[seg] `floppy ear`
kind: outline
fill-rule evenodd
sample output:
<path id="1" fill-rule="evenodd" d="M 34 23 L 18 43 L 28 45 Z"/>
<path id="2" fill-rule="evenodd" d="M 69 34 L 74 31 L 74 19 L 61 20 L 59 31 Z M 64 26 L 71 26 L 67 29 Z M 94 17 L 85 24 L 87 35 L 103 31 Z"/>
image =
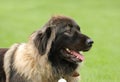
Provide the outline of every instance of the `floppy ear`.
<path id="1" fill-rule="evenodd" d="M 38 35 L 37 33 L 36 37 L 34 41 L 35 45 L 38 49 L 39 53 L 42 55 L 47 54 L 50 50 L 52 43 L 53 39 L 54 41 L 55 35 L 55 31 L 53 27 L 48 27 L 44 30 L 46 31 L 41 32 L 43 31 L 38 31 Z"/>

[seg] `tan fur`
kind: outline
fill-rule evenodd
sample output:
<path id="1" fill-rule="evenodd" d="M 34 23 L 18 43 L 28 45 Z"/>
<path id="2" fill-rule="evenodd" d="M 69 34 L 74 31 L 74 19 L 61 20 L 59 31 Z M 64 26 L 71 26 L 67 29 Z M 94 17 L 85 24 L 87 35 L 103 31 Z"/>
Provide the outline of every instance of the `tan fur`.
<path id="1" fill-rule="evenodd" d="M 14 66 L 14 70 L 15 68 L 20 75 L 21 73 L 21 76 L 25 76 L 26 78 L 34 80 L 32 81 L 34 82 L 38 82 L 38 81 L 42 82 L 43 80 L 43 78 L 49 78 L 48 73 L 49 75 L 51 71 L 50 67 L 51 69 L 50 65 L 46 59 L 47 59 L 44 54 L 44 56 L 40 56 L 38 52 L 36 51 L 38 50 L 34 50 L 35 48 L 36 47 L 30 46 L 30 44 L 28 48 L 28 44 L 22 44 L 22 46 L 21 44 L 15 54 L 15 59 L 13 64 Z"/>
<path id="2" fill-rule="evenodd" d="M 6 82 L 9 82 L 10 72 L 11 60 L 12 62 L 11 58 L 14 54 L 16 50 L 19 45 L 20 44 L 14 44 L 6 53 L 4 59 L 4 69 L 6 76 Z"/>

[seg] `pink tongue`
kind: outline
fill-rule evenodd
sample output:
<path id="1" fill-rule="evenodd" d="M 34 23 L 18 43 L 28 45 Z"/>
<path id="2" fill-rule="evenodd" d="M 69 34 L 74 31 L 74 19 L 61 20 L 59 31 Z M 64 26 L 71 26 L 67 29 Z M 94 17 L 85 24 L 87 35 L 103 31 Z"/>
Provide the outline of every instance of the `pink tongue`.
<path id="1" fill-rule="evenodd" d="M 75 55 L 79 60 L 83 61 L 84 60 L 84 56 L 81 54 L 74 51 L 71 51 L 71 54 Z"/>

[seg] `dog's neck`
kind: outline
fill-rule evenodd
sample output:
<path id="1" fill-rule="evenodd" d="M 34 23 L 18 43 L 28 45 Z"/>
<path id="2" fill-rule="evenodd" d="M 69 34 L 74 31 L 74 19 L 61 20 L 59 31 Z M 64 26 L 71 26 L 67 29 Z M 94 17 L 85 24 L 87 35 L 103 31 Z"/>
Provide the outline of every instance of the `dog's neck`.
<path id="1" fill-rule="evenodd" d="M 42 78 L 49 78 L 49 75 L 47 74 L 51 74 L 51 67 L 48 61 L 47 61 L 45 56 L 40 56 L 40 55 L 37 50 L 32 46 L 34 45 L 29 45 L 29 46 L 26 44 L 21 44 L 17 50 L 14 56 L 15 58 L 13 65 L 14 70 L 15 69 L 17 73 L 24 77 L 28 79 L 37 79 L 33 82 L 37 82 L 41 80 L 42 82 Z M 33 50 L 34 49 L 36 50 Z"/>

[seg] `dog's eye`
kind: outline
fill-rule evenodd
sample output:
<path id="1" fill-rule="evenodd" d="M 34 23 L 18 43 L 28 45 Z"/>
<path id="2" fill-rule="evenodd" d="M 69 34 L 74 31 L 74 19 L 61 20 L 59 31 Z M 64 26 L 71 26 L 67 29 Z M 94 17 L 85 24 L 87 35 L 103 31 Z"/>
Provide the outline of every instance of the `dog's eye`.
<path id="1" fill-rule="evenodd" d="M 71 32 L 71 28 L 68 26 L 66 26 L 66 28 L 65 32 L 70 33 Z"/>
<path id="2" fill-rule="evenodd" d="M 68 24 L 69 27 L 73 27 L 73 25 L 72 24 Z"/>
<path id="3" fill-rule="evenodd" d="M 64 32 L 64 34 L 69 36 L 70 35 L 72 34 L 71 29 L 70 27 L 68 30 L 67 28 Z"/>
<path id="4" fill-rule="evenodd" d="M 69 35 L 69 37 L 72 33 L 73 35 L 72 31 L 72 27 L 69 26 L 71 25 L 67 25 L 63 28 L 65 28 L 64 33 L 65 35 Z"/>
<path id="5" fill-rule="evenodd" d="M 69 33 L 70 35 L 71 31 L 70 30 L 66 30 L 65 33 Z"/>

